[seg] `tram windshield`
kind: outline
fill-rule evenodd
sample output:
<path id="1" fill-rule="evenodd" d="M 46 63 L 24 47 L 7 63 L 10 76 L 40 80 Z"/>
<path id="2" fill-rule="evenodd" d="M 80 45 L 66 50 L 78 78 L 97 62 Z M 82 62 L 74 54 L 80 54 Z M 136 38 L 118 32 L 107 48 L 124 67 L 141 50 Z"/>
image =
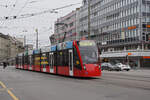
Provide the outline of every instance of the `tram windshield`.
<path id="1" fill-rule="evenodd" d="M 98 49 L 94 41 L 85 40 L 87 41 L 82 41 L 79 43 L 79 47 L 81 56 L 83 63 L 84 64 L 91 64 L 99 62 L 98 61 Z"/>

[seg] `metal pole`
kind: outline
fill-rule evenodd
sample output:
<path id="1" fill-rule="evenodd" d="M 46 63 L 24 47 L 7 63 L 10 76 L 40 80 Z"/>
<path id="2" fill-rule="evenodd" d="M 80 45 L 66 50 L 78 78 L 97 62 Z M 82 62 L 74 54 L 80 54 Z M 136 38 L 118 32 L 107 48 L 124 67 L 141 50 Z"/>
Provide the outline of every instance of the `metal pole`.
<path id="1" fill-rule="evenodd" d="M 64 23 L 65 29 L 64 37 L 62 41 L 63 42 L 64 42 L 66 38 L 68 25 Z"/>
<path id="2" fill-rule="evenodd" d="M 24 48 L 26 45 L 26 36 L 24 34 Z"/>
<path id="3" fill-rule="evenodd" d="M 90 27 L 91 29 L 90 22 L 90 15 L 91 13 L 90 8 L 91 10 L 90 4 L 90 0 L 88 0 L 88 39 L 90 39 L 90 30 L 91 32 Z"/>
<path id="4" fill-rule="evenodd" d="M 57 24 L 57 39 L 58 37 L 57 43 L 61 42 L 60 41 L 60 37 L 59 30 L 59 26 Z M 59 19 L 57 19 L 57 23 L 59 23 Z"/>
<path id="5" fill-rule="evenodd" d="M 141 49 L 144 50 L 144 47 L 143 40 L 144 42 L 143 37 L 142 24 L 142 0 L 137 1 L 139 2 L 139 28 L 140 38 L 142 45 Z"/>
<path id="6" fill-rule="evenodd" d="M 36 29 L 36 34 L 37 32 L 36 36 L 37 40 L 36 38 L 36 48 L 38 51 L 38 29 Z"/>
<path id="7" fill-rule="evenodd" d="M 146 36 L 145 37 L 147 42 L 148 29 L 147 27 L 148 23 L 148 13 L 147 6 L 148 8 L 147 4 L 148 5 L 146 0 L 146 8 L 145 6 L 146 10 Z M 147 47 L 147 43 L 146 45 L 146 49 L 149 49 Z"/>

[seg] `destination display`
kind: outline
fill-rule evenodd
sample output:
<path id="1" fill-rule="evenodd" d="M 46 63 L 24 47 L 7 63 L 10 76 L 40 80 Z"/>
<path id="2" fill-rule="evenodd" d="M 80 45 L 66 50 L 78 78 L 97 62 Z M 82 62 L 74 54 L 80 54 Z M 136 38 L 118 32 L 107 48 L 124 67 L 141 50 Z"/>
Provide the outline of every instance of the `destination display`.
<path id="1" fill-rule="evenodd" d="M 83 47 L 84 46 L 95 46 L 96 45 L 94 41 L 90 41 L 86 40 L 88 41 L 81 41 L 79 42 L 79 46 Z"/>

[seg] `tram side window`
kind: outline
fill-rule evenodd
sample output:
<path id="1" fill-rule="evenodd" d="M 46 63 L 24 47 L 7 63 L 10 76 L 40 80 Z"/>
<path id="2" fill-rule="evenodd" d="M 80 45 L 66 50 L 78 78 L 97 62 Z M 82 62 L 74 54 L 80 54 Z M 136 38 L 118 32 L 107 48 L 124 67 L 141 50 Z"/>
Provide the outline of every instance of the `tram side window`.
<path id="1" fill-rule="evenodd" d="M 63 52 L 61 51 L 59 51 L 57 57 L 57 64 L 58 66 L 62 66 L 62 62 L 63 58 L 62 59 L 63 55 L 62 56 Z"/>
<path id="2" fill-rule="evenodd" d="M 74 48 L 74 54 L 73 52 L 74 57 L 73 55 L 74 58 L 73 63 L 74 61 L 74 66 L 79 69 L 83 69 L 81 67 L 80 61 L 76 48 Z"/>
<path id="3" fill-rule="evenodd" d="M 29 56 L 27 56 L 27 63 L 29 66 Z"/>
<path id="4" fill-rule="evenodd" d="M 42 63 L 43 67 L 45 67 L 49 64 L 48 61 L 49 61 L 48 58 L 48 54 L 46 53 L 44 54 L 42 54 L 41 61 L 41 65 Z"/>
<path id="5" fill-rule="evenodd" d="M 20 57 L 18 57 L 18 65 L 20 65 Z"/>
<path id="6" fill-rule="evenodd" d="M 57 56 L 56 54 L 57 58 L 56 57 L 57 62 L 56 64 L 58 65 L 56 66 L 59 66 L 60 60 L 57 59 L 61 59 L 59 57 L 59 52 L 57 52 Z"/>
<path id="7" fill-rule="evenodd" d="M 22 67 L 24 64 L 24 56 L 22 56 L 21 61 L 22 59 L 21 63 Z"/>
<path id="8" fill-rule="evenodd" d="M 31 59 L 31 65 L 34 65 L 34 56 L 32 54 Z"/>
<path id="9" fill-rule="evenodd" d="M 32 64 L 34 67 L 35 58 L 34 60 L 35 56 L 36 55 L 32 55 Z"/>
<path id="10" fill-rule="evenodd" d="M 69 66 L 69 55 L 68 50 L 63 50 L 62 53 L 63 51 L 62 62 L 62 66 Z"/>
<path id="11" fill-rule="evenodd" d="M 54 52 L 54 59 L 53 57 L 54 61 L 54 66 L 55 66 L 59 65 L 56 63 L 58 63 L 57 58 L 58 60 L 57 56 L 57 52 Z"/>
<path id="12" fill-rule="evenodd" d="M 29 57 L 29 64 L 30 66 L 33 65 L 33 56 L 31 54 Z"/>
<path id="13" fill-rule="evenodd" d="M 21 57 L 20 60 L 21 64 L 20 62 L 21 67 L 23 64 L 23 57 Z"/>
<path id="14" fill-rule="evenodd" d="M 28 56 L 24 56 L 25 60 L 24 58 L 24 64 L 28 65 Z"/>
<path id="15" fill-rule="evenodd" d="M 18 65 L 18 57 L 16 57 L 16 65 Z"/>
<path id="16" fill-rule="evenodd" d="M 51 59 L 51 55 L 50 53 L 48 58 L 49 64 L 49 66 L 52 66 L 51 61 L 52 57 Z"/>
<path id="17" fill-rule="evenodd" d="M 20 62 L 20 67 L 22 64 L 22 58 L 21 56 L 19 60 Z"/>
<path id="18" fill-rule="evenodd" d="M 63 49 L 62 54 L 62 66 L 65 66 L 65 51 Z"/>
<path id="19" fill-rule="evenodd" d="M 48 66 L 49 64 L 49 53 L 46 53 L 47 60 Z"/>
<path id="20" fill-rule="evenodd" d="M 66 50 L 64 52 L 65 57 L 64 58 L 64 62 L 65 66 L 69 66 L 69 52 L 70 51 Z"/>
<path id="21" fill-rule="evenodd" d="M 31 62 L 30 59 L 31 59 L 29 55 L 28 57 L 28 64 L 31 65 L 30 62 Z"/>
<path id="22" fill-rule="evenodd" d="M 63 51 L 59 51 L 57 55 L 57 65 L 60 66 L 68 66 L 69 64 L 69 57 L 68 50 L 61 50 Z"/>
<path id="23" fill-rule="evenodd" d="M 40 60 L 41 56 L 40 54 L 36 54 L 35 56 L 34 54 L 34 65 L 39 65 L 40 67 L 41 63 L 41 58 Z"/>
<path id="24" fill-rule="evenodd" d="M 20 65 L 20 57 L 18 57 L 18 65 Z"/>
<path id="25" fill-rule="evenodd" d="M 27 58 L 27 63 L 29 66 L 29 55 Z"/>

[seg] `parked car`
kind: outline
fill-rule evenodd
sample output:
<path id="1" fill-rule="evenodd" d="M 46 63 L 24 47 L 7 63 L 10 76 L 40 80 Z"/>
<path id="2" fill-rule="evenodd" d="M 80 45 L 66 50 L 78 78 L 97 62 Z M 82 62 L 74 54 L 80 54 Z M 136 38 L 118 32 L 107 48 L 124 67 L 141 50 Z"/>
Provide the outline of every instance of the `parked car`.
<path id="1" fill-rule="evenodd" d="M 113 70 L 117 71 L 120 71 L 121 69 L 121 68 L 110 63 L 102 63 L 101 66 L 102 70 L 115 71 Z"/>
<path id="2" fill-rule="evenodd" d="M 128 65 L 126 65 L 121 63 L 117 63 L 116 65 L 118 68 L 119 66 L 122 71 L 124 70 L 128 71 L 132 68 Z"/>

